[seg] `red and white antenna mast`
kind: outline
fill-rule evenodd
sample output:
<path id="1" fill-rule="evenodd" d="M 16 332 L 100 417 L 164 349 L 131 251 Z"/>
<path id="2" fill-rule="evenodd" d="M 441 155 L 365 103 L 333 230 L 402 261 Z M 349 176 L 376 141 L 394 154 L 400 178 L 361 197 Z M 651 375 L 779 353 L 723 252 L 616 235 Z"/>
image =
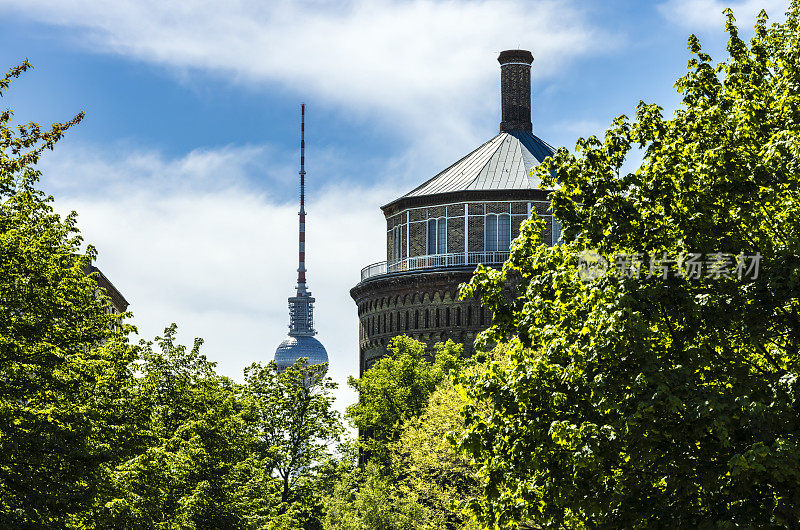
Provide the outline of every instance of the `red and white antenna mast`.
<path id="1" fill-rule="evenodd" d="M 306 295 L 305 240 L 305 219 L 306 213 L 304 207 L 304 188 L 305 182 L 304 155 L 305 151 L 304 132 L 305 104 L 301 104 L 301 129 L 300 152 L 300 169 L 299 173 L 300 179 L 300 199 L 299 222 L 299 259 L 298 274 L 297 297 Z"/>
<path id="2" fill-rule="evenodd" d="M 316 333 L 313 327 L 313 305 L 315 300 L 307 289 L 306 282 L 305 253 L 305 229 L 306 213 L 304 205 L 304 198 L 305 174 L 304 163 L 305 147 L 304 134 L 305 104 L 301 104 L 301 138 L 300 145 L 301 149 L 300 158 L 300 199 L 299 222 L 299 237 L 298 276 L 296 290 L 296 296 L 289 298 L 290 320 L 290 336 L 312 336 Z"/>

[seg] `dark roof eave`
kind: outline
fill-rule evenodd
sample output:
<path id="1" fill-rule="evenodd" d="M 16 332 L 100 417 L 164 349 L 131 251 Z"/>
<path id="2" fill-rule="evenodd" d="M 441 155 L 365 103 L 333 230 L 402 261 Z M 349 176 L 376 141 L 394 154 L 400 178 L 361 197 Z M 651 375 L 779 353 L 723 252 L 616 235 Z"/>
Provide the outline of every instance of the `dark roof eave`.
<path id="1" fill-rule="evenodd" d="M 124 312 L 129 307 L 129 303 L 122 294 L 104 274 L 100 269 L 95 266 L 90 264 L 85 271 L 86 274 L 97 272 L 98 274 L 98 285 L 105 290 L 114 305 L 120 312 Z"/>
<path id="2" fill-rule="evenodd" d="M 493 189 L 489 190 L 463 190 L 419 196 L 404 196 L 380 207 L 386 217 L 406 209 L 413 207 L 433 206 L 455 202 L 503 200 L 529 200 L 534 201 L 539 200 L 546 201 L 552 189 Z"/>

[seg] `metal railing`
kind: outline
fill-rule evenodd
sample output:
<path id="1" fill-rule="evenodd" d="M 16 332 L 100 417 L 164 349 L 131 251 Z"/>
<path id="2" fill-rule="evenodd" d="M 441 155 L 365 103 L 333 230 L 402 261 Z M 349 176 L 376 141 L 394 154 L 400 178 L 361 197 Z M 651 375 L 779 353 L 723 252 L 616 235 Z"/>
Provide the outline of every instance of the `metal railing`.
<path id="1" fill-rule="evenodd" d="M 487 264 L 501 264 L 509 258 L 510 251 L 485 251 L 483 252 L 476 252 L 426 255 L 389 262 L 385 261 L 374 263 L 365 267 L 361 271 L 361 281 L 384 274 L 426 269 L 434 269 L 454 267 L 476 266 L 480 263 Z"/>

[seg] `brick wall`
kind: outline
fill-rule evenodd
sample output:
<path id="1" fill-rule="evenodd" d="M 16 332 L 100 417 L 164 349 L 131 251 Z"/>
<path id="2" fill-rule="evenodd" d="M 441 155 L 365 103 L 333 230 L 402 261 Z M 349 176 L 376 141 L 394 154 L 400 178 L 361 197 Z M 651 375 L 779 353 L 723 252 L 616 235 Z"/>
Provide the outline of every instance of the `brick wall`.
<path id="1" fill-rule="evenodd" d="M 486 203 L 485 207 L 486 213 L 510 213 L 510 204 L 506 202 L 502 202 L 500 203 Z"/>
<path id="2" fill-rule="evenodd" d="M 547 244 L 551 244 L 552 238 L 552 217 L 548 216 L 544 218 L 545 220 L 545 228 L 542 234 L 542 241 Z"/>
<path id="3" fill-rule="evenodd" d="M 426 227 L 425 223 L 412 223 L 411 228 L 410 255 L 413 257 L 425 255 L 427 250 L 426 245 Z"/>
<path id="4" fill-rule="evenodd" d="M 551 212 L 549 210 L 550 206 L 550 202 L 531 202 L 531 211 L 539 215 L 550 215 Z"/>
<path id="5" fill-rule="evenodd" d="M 527 214 L 521 215 L 516 215 L 512 214 L 511 219 L 511 239 L 512 241 L 519 236 L 520 231 L 520 227 L 523 221 L 528 218 Z"/>
<path id="6" fill-rule="evenodd" d="M 463 217 L 453 217 L 448 219 L 447 229 L 447 249 L 448 253 L 460 253 L 464 251 L 464 221 Z"/>
<path id="7" fill-rule="evenodd" d="M 444 217 L 447 213 L 445 206 L 440 206 L 436 207 L 427 207 L 427 217 L 430 218 Z"/>
<path id="8" fill-rule="evenodd" d="M 447 213 L 448 217 L 463 217 L 465 204 L 461 203 L 459 204 L 453 204 L 447 206 Z"/>
<path id="9" fill-rule="evenodd" d="M 408 277 L 390 277 L 361 284 L 350 292 L 358 306 L 360 365 L 362 372 L 383 355 L 389 342 L 393 337 L 404 334 L 426 343 L 432 353 L 434 343 L 449 340 L 463 344 L 467 355 L 472 355 L 475 336 L 489 325 L 491 320 L 488 311 L 482 310 L 477 299 L 459 300 L 457 292 L 459 284 L 468 279 L 471 274 L 468 270 L 455 273 L 422 273 Z"/>
<path id="10" fill-rule="evenodd" d="M 484 215 L 472 215 L 473 211 L 473 207 L 470 207 L 470 214 L 468 218 L 468 235 L 469 239 L 468 250 L 471 252 L 484 251 Z"/>

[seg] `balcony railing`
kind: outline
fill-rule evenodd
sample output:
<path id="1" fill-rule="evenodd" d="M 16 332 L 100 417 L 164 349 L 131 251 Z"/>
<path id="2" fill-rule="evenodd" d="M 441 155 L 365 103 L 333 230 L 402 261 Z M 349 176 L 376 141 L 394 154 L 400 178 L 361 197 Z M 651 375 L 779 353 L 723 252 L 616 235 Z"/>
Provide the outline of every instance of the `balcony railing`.
<path id="1" fill-rule="evenodd" d="M 476 266 L 480 263 L 487 265 L 494 265 L 504 263 L 509 257 L 510 251 L 486 251 L 484 252 L 477 252 L 442 254 L 437 254 L 414 257 L 389 262 L 385 261 L 375 263 L 363 268 L 361 272 L 361 281 L 377 276 L 392 273 L 428 269 L 438 269 L 452 267 Z"/>

